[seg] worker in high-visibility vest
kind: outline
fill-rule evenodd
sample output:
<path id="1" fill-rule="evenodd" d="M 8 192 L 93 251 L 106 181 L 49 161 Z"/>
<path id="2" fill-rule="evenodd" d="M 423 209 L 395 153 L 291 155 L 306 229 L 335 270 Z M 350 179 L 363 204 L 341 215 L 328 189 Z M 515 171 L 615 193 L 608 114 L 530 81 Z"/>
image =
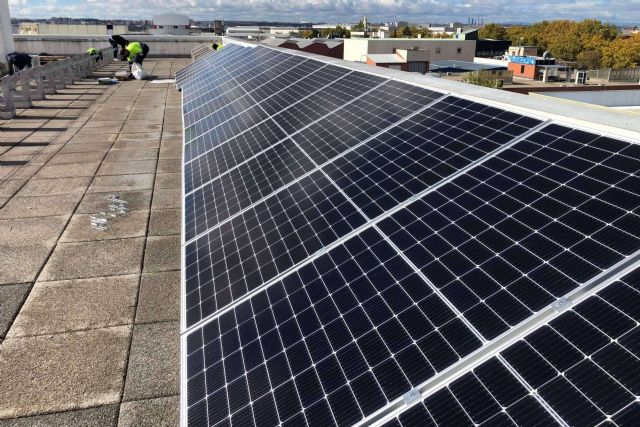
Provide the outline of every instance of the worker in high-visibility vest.
<path id="1" fill-rule="evenodd" d="M 114 49 L 114 58 L 119 58 L 122 60 L 127 60 L 129 63 L 129 68 L 134 63 L 141 65 L 143 61 L 146 57 L 149 51 L 149 48 L 147 44 L 139 42 L 131 42 L 119 35 L 113 35 L 109 37 L 109 42 Z M 117 54 L 118 47 L 120 47 L 120 52 Z"/>
<path id="2" fill-rule="evenodd" d="M 132 42 L 127 44 L 125 48 L 121 51 L 120 55 L 123 60 L 126 59 L 129 64 L 130 69 L 132 65 L 134 63 L 141 65 L 144 60 L 149 52 L 149 48 L 146 43 L 138 42 Z"/>
<path id="3" fill-rule="evenodd" d="M 223 47 L 222 44 L 223 43 L 213 42 L 212 47 L 213 50 L 215 51 L 219 50 Z"/>
<path id="4" fill-rule="evenodd" d="M 103 57 L 102 52 L 95 48 L 90 48 L 86 51 L 89 56 L 95 56 L 96 58 L 96 63 L 100 61 Z"/>

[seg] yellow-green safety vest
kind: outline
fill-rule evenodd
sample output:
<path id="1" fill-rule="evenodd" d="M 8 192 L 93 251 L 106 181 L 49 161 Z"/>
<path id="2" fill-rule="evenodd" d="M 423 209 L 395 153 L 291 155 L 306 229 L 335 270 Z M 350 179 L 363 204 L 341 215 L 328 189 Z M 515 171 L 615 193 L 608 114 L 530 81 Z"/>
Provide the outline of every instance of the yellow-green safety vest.
<path id="1" fill-rule="evenodd" d="M 126 47 L 126 49 L 129 53 L 129 55 L 127 59 L 128 61 L 132 61 L 136 56 L 137 55 L 142 52 L 142 45 L 138 42 L 131 42 L 133 43 L 129 43 Z"/>
<path id="2" fill-rule="evenodd" d="M 94 48 L 90 48 L 86 50 L 87 54 L 92 55 L 96 55 L 98 52 L 98 50 Z"/>

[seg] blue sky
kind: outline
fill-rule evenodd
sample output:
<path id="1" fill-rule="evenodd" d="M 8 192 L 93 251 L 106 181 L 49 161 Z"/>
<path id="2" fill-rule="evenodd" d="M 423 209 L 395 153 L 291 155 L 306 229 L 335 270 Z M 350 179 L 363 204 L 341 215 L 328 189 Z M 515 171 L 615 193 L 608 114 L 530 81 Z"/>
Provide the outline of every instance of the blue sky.
<path id="1" fill-rule="evenodd" d="M 595 18 L 606 22 L 625 23 L 640 23 L 640 0 L 569 0 L 363 0 L 149 0 L 9 0 L 12 17 L 44 17 L 57 16 L 135 19 L 149 19 L 155 14 L 171 12 L 185 14 L 196 19 L 274 20 L 326 22 L 355 22 L 364 14 L 373 22 L 404 20 L 415 22 L 427 22 L 457 20 L 467 23 L 467 17 L 483 17 L 485 22 L 533 22 L 545 19 L 572 19 Z"/>

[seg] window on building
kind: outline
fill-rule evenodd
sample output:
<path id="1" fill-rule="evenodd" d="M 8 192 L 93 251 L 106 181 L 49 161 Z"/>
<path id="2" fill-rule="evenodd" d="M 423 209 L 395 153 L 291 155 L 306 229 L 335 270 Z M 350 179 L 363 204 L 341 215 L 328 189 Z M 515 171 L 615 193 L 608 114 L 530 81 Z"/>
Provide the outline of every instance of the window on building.
<path id="1" fill-rule="evenodd" d="M 441 54 L 441 49 L 440 47 L 436 47 L 435 52 L 436 50 L 436 54 Z"/>
<path id="2" fill-rule="evenodd" d="M 412 72 L 417 72 L 423 74 L 425 74 L 426 70 L 426 64 L 422 62 L 410 62 L 409 65 L 409 71 Z"/>
<path id="3" fill-rule="evenodd" d="M 461 48 L 457 48 L 457 54 L 461 54 L 462 53 L 462 49 Z"/>
<path id="4" fill-rule="evenodd" d="M 176 25 L 173 26 L 174 29 L 178 29 L 178 26 Z"/>
<path id="5" fill-rule="evenodd" d="M 523 74 L 525 73 L 525 66 L 523 65 L 521 65 L 520 69 L 520 73 Z"/>
<path id="6" fill-rule="evenodd" d="M 162 29 L 165 27 L 163 25 L 159 25 L 159 28 Z"/>

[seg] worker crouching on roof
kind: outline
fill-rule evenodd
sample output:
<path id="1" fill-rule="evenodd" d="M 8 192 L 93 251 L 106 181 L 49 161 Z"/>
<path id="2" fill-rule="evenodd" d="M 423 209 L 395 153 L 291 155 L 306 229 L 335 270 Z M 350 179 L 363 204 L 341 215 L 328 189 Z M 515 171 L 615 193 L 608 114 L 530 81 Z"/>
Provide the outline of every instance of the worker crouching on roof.
<path id="1" fill-rule="evenodd" d="M 6 55 L 6 59 L 8 68 L 8 71 L 10 75 L 14 74 L 14 65 L 18 70 L 22 70 L 28 67 L 32 67 L 32 59 L 30 55 L 26 53 L 18 52 L 14 52 Z"/>
<path id="2" fill-rule="evenodd" d="M 89 56 L 95 56 L 96 58 L 96 63 L 97 63 L 104 58 L 103 57 L 102 52 L 97 49 L 93 48 L 90 48 L 86 51 Z"/>
<path id="3" fill-rule="evenodd" d="M 128 61 L 130 70 L 133 63 L 141 65 L 144 60 L 149 52 L 149 48 L 147 44 L 140 42 L 132 42 L 127 45 L 125 49 L 121 53 L 121 59 Z"/>
<path id="4" fill-rule="evenodd" d="M 149 51 L 149 48 L 147 44 L 140 42 L 131 42 L 119 35 L 114 35 L 109 37 L 109 42 L 114 49 L 114 58 L 118 57 L 122 60 L 128 60 L 130 69 L 133 63 L 136 63 L 142 65 L 143 60 L 145 59 Z M 120 47 L 120 52 L 117 54 L 118 47 Z"/>

